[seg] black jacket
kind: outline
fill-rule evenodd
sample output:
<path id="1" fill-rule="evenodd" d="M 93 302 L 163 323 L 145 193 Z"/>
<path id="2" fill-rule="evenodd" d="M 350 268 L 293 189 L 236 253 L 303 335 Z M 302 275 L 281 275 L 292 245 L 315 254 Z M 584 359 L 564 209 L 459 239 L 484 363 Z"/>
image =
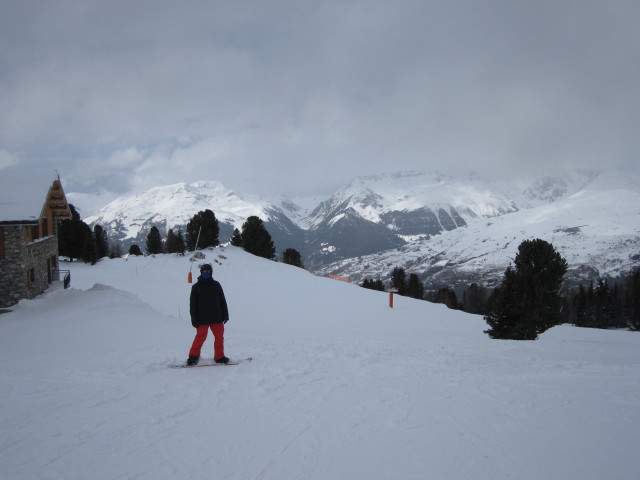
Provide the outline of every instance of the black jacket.
<path id="1" fill-rule="evenodd" d="M 192 325 L 195 327 L 217 323 L 227 323 L 229 316 L 226 300 L 220 283 L 212 279 L 204 279 L 198 276 L 198 280 L 192 287 L 190 298 L 190 313 Z"/>

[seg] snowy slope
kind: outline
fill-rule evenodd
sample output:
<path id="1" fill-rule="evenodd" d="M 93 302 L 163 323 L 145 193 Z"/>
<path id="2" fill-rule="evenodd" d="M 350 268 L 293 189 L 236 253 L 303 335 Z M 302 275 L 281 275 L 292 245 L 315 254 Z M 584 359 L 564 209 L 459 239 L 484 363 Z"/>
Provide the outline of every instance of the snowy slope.
<path id="1" fill-rule="evenodd" d="M 187 318 L 189 262 L 186 257 L 166 256 L 103 260 L 95 266 L 71 264 L 73 289 L 52 291 L 39 299 L 21 302 L 12 313 L 0 314 L 0 402 L 0 469 L 3 479 L 220 479 L 449 479 L 635 479 L 640 468 L 640 337 L 637 333 L 556 327 L 534 342 L 494 341 L 485 336 L 483 319 L 419 301 L 398 297 L 394 310 L 387 308 L 387 295 L 310 274 L 302 270 L 253 257 L 240 250 L 229 248 L 205 251 L 227 293 L 231 316 L 225 337 L 228 356 L 254 356 L 254 362 L 240 366 L 173 370 L 165 364 L 185 358 L 194 332 Z M 213 350 L 210 338 L 204 348 Z"/>
<path id="2" fill-rule="evenodd" d="M 388 278 L 395 266 L 401 266 L 411 273 L 417 273 L 430 285 L 469 285 L 472 281 L 494 286 L 501 279 L 505 269 L 517 254 L 517 248 L 523 240 L 540 238 L 550 242 L 567 259 L 570 269 L 566 277 L 573 281 L 587 281 L 600 277 L 618 277 L 640 266 L 640 191 L 634 181 L 635 177 L 611 173 L 599 176 L 585 187 L 578 181 L 572 185 L 567 185 L 563 195 L 542 201 L 538 199 L 551 193 L 548 187 L 524 193 L 536 206 L 493 217 L 469 220 L 467 225 L 430 238 L 419 237 L 400 248 L 358 258 L 339 261 L 318 269 L 319 273 L 337 274 L 358 282 L 365 278 Z M 563 184 L 556 179 L 553 189 Z"/>

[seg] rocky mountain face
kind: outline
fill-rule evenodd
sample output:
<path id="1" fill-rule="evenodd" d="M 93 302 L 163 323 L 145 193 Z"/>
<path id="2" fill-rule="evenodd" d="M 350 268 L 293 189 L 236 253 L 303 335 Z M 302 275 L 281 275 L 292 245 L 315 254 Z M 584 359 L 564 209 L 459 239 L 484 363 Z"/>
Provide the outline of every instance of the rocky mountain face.
<path id="1" fill-rule="evenodd" d="M 112 240 L 121 241 L 125 247 L 133 243 L 144 246 L 149 229 L 155 225 L 164 236 L 169 228 L 184 228 L 194 214 L 207 208 L 213 210 L 220 223 L 220 241 L 225 243 L 250 215 L 257 215 L 264 221 L 279 252 L 291 247 L 300 251 L 307 269 L 322 274 L 332 273 L 360 283 L 365 277 L 387 279 L 395 266 L 402 266 L 410 273 L 416 273 L 430 286 L 465 284 L 475 281 L 489 286 L 497 283 L 524 239 L 541 238 L 551 242 L 570 261 L 570 278 L 584 280 L 604 275 L 615 276 L 640 265 L 640 176 L 635 172 L 575 172 L 507 183 L 487 181 L 474 176 L 459 179 L 435 173 L 409 172 L 378 176 L 360 176 L 309 211 L 294 200 L 283 198 L 274 201 L 238 195 L 217 182 L 202 182 L 156 187 L 133 197 L 117 199 L 85 220 L 89 225 L 100 224 Z"/>

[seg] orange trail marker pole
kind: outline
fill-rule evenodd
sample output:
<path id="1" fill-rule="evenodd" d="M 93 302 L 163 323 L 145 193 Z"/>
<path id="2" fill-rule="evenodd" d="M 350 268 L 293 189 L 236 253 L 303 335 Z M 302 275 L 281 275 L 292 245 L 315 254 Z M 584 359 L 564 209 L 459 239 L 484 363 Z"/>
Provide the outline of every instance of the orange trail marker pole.
<path id="1" fill-rule="evenodd" d="M 348 279 L 331 274 L 327 274 L 327 276 L 328 276 L 335 279 L 340 280 L 347 283 L 352 283 Z"/>
<path id="2" fill-rule="evenodd" d="M 393 294 L 398 291 L 393 286 L 393 280 L 390 280 L 389 283 L 389 307 L 392 308 L 393 308 Z"/>

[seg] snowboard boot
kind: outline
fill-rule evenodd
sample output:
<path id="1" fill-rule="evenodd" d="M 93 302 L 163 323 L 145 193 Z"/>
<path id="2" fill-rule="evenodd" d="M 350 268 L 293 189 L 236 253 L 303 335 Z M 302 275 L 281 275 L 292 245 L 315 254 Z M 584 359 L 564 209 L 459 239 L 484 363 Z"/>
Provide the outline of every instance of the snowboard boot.
<path id="1" fill-rule="evenodd" d="M 216 363 L 221 364 L 225 364 L 229 363 L 229 358 L 228 358 L 225 356 L 224 356 L 220 358 L 215 360 Z"/>
<path id="2" fill-rule="evenodd" d="M 189 356 L 186 364 L 189 366 L 197 365 L 199 360 L 199 358 L 194 356 Z"/>

